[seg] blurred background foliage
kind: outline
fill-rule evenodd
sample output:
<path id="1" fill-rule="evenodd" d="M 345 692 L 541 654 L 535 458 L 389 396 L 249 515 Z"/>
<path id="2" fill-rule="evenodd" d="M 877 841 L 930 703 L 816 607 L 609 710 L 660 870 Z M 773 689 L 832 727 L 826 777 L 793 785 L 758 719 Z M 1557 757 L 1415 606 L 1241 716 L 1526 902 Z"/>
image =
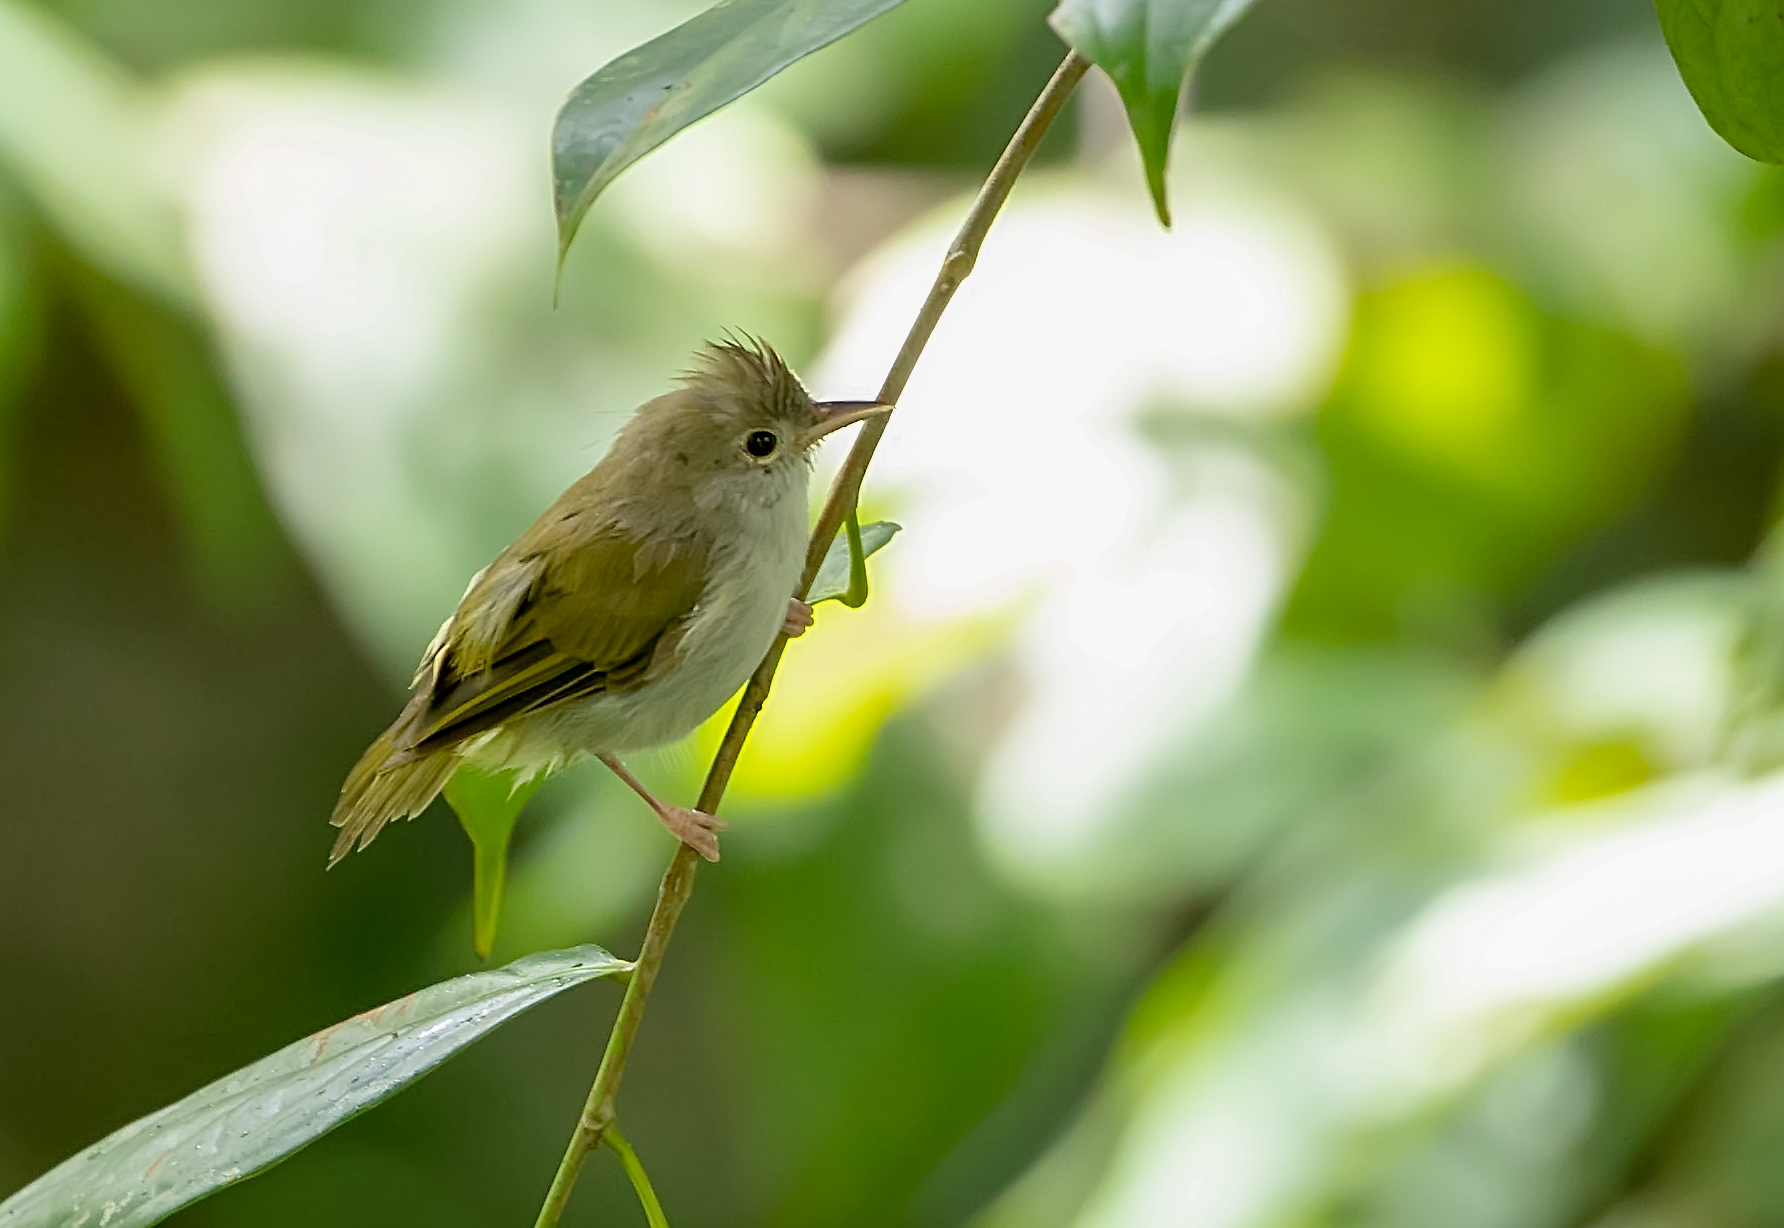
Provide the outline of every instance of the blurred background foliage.
<path id="1" fill-rule="evenodd" d="M 703 877 L 634 1057 L 623 1111 L 676 1224 L 1554 1228 L 1784 1225 L 1784 555 L 1770 547 L 1784 444 L 1784 179 L 1722 146 L 1678 83 L 1645 0 L 1264 0 L 1209 59 L 1174 167 L 1175 230 L 1154 226 L 1116 102 L 1094 75 L 1016 197 L 918 373 L 870 485 L 868 512 L 905 522 L 862 612 L 830 608 L 792 654 L 733 791 L 724 865 Z M 324 875 L 330 800 L 464 580 L 593 459 L 624 417 L 725 326 L 769 337 L 831 397 L 872 392 L 969 192 L 1060 54 L 1041 0 L 913 0 L 640 163 L 590 215 L 555 311 L 545 134 L 571 83 L 694 9 L 678 1 L 0 0 L 0 984 L 0 1189 L 11 1190 L 100 1135 L 301 1034 L 469 966 L 469 845 L 442 811 Z M 386 1107 L 174 1222 L 267 1225 L 526 1222 L 580 1102 L 616 994 L 598 986 L 540 1008 Z M 523 820 L 499 955 L 592 940 L 630 951 L 668 848 L 658 827 L 597 772 L 553 782 Z M 570 1222 L 641 1222 L 616 1166 L 599 1162 Z M 647 769 L 687 792 L 716 732 Z"/>

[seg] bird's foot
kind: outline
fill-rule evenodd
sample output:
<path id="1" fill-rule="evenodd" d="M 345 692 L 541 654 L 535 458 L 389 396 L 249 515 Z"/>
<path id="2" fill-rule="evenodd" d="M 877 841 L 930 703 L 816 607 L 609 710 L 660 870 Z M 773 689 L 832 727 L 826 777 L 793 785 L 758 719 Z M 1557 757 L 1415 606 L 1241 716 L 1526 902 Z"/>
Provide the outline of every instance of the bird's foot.
<path id="1" fill-rule="evenodd" d="M 644 800 L 673 835 L 693 848 L 707 861 L 716 862 L 720 860 L 718 836 L 728 826 L 723 820 L 704 812 L 667 803 L 658 798 L 635 777 L 616 756 L 610 753 L 601 753 L 597 757 Z"/>
<path id="2" fill-rule="evenodd" d="M 683 842 L 694 848 L 706 861 L 717 863 L 720 859 L 718 834 L 727 828 L 726 821 L 698 810 L 662 803 L 657 809 L 658 816 L 671 833 Z"/>
<path id="3" fill-rule="evenodd" d="M 813 625 L 815 620 L 812 606 L 797 598 L 792 598 L 789 603 L 788 612 L 782 628 L 783 633 L 790 638 L 800 636 Z"/>

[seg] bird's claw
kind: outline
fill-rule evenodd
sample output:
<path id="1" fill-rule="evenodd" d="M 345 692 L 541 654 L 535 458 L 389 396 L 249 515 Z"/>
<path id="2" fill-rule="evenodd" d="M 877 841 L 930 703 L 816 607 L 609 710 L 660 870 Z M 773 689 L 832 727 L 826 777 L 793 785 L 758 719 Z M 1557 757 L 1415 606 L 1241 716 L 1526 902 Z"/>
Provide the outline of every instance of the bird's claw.
<path id="1" fill-rule="evenodd" d="M 783 633 L 790 638 L 798 637 L 813 625 L 815 620 L 812 606 L 797 598 L 792 598 L 789 604 L 787 615 L 782 628 Z"/>
<path id="2" fill-rule="evenodd" d="M 658 814 L 664 824 L 678 839 L 692 847 L 707 861 L 717 863 L 720 859 L 718 834 L 727 828 L 727 823 L 722 819 L 698 810 L 665 804 Z"/>

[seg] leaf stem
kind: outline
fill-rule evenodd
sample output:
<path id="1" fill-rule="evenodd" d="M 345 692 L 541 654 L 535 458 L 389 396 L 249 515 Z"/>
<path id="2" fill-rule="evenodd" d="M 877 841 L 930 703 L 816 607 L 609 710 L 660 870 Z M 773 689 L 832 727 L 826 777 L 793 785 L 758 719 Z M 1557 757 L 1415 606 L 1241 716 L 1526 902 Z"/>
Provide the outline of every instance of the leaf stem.
<path id="1" fill-rule="evenodd" d="M 866 559 L 857 511 L 852 508 L 845 520 L 844 529 L 849 549 L 850 576 L 848 590 L 840 599 L 847 608 L 857 609 L 864 605 L 869 595 L 869 580 L 866 568 Z"/>
<path id="2" fill-rule="evenodd" d="M 613 1133 L 615 1098 L 624 1066 L 672 932 L 690 895 L 700 856 L 688 846 L 679 846 L 664 876 L 643 943 L 587 1101 L 538 1217 L 534 1228 L 557 1224 L 588 1152 Z M 1044 135 L 1090 63 L 1073 51 L 1062 61 L 1022 122 L 980 190 L 944 258 L 942 266 L 883 383 L 877 399 L 884 404 L 896 403 L 949 302 L 974 266 L 988 230 Z M 797 596 L 807 593 L 840 526 L 853 513 L 866 470 L 891 415 L 865 420 L 829 494 L 812 533 Z M 709 814 L 716 811 L 754 721 L 765 702 L 788 641 L 784 635 L 777 640 L 746 686 L 712 763 L 696 806 Z"/>
<path id="3" fill-rule="evenodd" d="M 610 1123 L 604 1131 L 603 1140 L 615 1152 L 631 1181 L 645 1213 L 650 1228 L 668 1228 L 666 1217 L 647 1175 L 635 1152 L 614 1124 Z"/>

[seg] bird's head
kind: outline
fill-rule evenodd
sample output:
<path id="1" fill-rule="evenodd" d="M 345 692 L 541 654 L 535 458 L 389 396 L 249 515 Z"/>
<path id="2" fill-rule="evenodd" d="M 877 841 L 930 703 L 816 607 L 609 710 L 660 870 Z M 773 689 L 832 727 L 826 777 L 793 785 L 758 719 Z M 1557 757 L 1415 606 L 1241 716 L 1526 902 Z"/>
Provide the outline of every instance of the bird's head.
<path id="1" fill-rule="evenodd" d="M 722 501 L 728 492 L 774 498 L 795 487 L 802 489 L 816 443 L 840 427 L 888 412 L 891 407 L 873 402 L 815 402 L 784 361 L 764 342 L 727 341 L 706 345 L 683 380 L 682 390 L 653 402 L 636 420 L 636 428 L 647 435 L 654 462 L 666 479 L 682 476 L 703 487 L 710 487 L 714 499 Z"/>

